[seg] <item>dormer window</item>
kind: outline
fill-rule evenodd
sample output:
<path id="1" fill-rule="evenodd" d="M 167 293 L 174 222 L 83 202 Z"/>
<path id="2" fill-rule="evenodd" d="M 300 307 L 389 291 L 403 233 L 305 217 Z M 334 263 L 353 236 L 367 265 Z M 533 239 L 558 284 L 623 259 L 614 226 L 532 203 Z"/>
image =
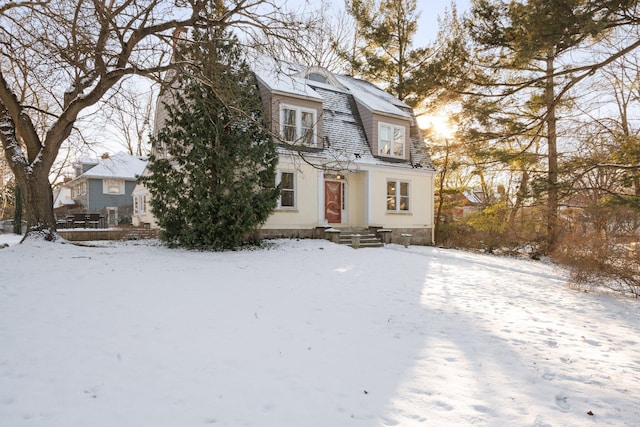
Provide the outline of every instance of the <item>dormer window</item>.
<path id="1" fill-rule="evenodd" d="M 311 82 L 316 82 L 332 86 L 344 90 L 348 90 L 345 86 L 339 82 L 337 78 L 330 72 L 324 68 L 316 66 L 313 66 L 293 76 L 303 78 Z"/>
<path id="2" fill-rule="evenodd" d="M 309 109 L 288 105 L 282 105 L 281 110 L 280 133 L 284 142 L 294 144 L 300 144 L 310 146 L 316 146 L 316 110 Z"/>
<path id="3" fill-rule="evenodd" d="M 314 72 L 307 74 L 307 79 L 318 82 L 327 84 L 327 78 L 323 75 L 319 73 Z"/>
<path id="4" fill-rule="evenodd" d="M 401 126 L 384 123 L 379 123 L 378 134 L 378 154 L 381 156 L 401 158 L 405 158 L 405 128 Z"/>

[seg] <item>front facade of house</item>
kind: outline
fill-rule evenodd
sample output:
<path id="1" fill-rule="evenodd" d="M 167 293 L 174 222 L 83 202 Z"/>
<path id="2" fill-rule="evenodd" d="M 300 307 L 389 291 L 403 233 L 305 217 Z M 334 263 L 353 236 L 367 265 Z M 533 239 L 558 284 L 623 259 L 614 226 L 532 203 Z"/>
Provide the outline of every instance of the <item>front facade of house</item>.
<path id="1" fill-rule="evenodd" d="M 67 204 L 66 213 L 93 213 L 102 215 L 109 226 L 116 225 L 123 219 L 131 216 L 133 211 L 132 198 L 132 193 L 136 185 L 137 177 L 143 173 L 147 163 L 145 158 L 134 156 L 121 152 L 112 156 L 104 155 L 96 160 L 81 159 L 75 165 L 76 177 L 64 184 L 64 188 L 68 189 L 73 205 Z"/>
<path id="2" fill-rule="evenodd" d="M 413 243 L 430 245 L 433 241 L 433 180 L 434 170 L 411 108 L 387 93 L 364 81 L 345 76 L 335 75 L 320 67 L 308 67 L 262 59 L 255 67 L 265 111 L 274 131 L 282 140 L 277 176 L 282 192 L 277 208 L 262 228 L 263 235 L 282 237 L 293 236 L 310 237 L 317 233 L 318 228 L 382 228 L 391 230 L 391 241 L 400 241 L 402 234 L 411 233 Z"/>
<path id="3" fill-rule="evenodd" d="M 279 159 L 276 184 L 281 185 L 281 195 L 277 207 L 261 229 L 263 237 L 313 237 L 327 229 L 387 229 L 392 242 L 400 242 L 402 234 L 410 233 L 414 244 L 433 244 L 433 181 L 434 169 L 410 107 L 371 84 L 351 77 L 336 75 L 318 67 L 306 67 L 259 56 L 253 63 L 266 116 L 278 141 Z M 155 227 L 155 222 L 147 206 L 149 194 L 141 184 L 133 191 L 144 213 L 133 219 L 134 225 L 145 223 Z M 168 98 L 161 96 L 158 101 L 156 131 L 165 122 L 166 112 L 161 104 Z"/>

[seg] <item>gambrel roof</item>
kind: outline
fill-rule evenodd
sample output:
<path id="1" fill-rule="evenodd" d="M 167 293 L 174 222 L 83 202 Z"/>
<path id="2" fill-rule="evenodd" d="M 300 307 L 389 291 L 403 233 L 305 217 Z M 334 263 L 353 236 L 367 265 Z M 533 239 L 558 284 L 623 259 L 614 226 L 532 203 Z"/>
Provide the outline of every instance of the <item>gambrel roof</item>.
<path id="1" fill-rule="evenodd" d="M 328 158 L 340 162 L 349 162 L 359 164 L 374 164 L 408 168 L 434 169 L 410 106 L 374 85 L 368 82 L 348 76 L 335 74 L 319 67 L 308 67 L 284 61 L 279 61 L 262 56 L 252 63 L 254 71 L 258 79 L 271 93 L 285 95 L 322 103 L 322 149 L 316 152 L 307 154 L 308 157 Z M 408 139 L 409 143 L 410 161 L 386 158 L 374 155 L 371 150 L 372 144 L 368 139 L 360 115 L 358 106 L 380 115 L 404 120 L 410 123 Z M 281 153 L 292 153 L 280 146 Z M 313 74 L 322 78 L 307 78 Z"/>

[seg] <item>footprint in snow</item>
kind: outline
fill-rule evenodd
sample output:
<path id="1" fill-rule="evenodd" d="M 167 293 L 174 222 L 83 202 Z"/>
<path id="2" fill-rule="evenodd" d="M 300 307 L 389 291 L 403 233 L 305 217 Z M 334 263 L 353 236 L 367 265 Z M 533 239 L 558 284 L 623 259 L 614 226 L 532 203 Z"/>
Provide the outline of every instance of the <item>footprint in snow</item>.
<path id="1" fill-rule="evenodd" d="M 560 409 L 564 411 L 568 411 L 571 407 L 567 397 L 560 394 L 555 397 L 556 404 Z"/>

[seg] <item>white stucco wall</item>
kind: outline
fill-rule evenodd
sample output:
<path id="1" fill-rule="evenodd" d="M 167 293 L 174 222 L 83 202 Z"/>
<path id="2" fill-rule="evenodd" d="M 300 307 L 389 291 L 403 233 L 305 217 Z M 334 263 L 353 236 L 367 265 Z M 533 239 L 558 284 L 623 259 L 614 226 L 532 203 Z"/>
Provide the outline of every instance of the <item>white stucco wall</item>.
<path id="1" fill-rule="evenodd" d="M 288 208 L 276 209 L 269 218 L 262 228 L 269 229 L 288 229 L 315 228 L 318 224 L 318 170 L 309 165 L 298 162 L 282 162 L 281 160 L 277 168 L 279 171 L 295 173 L 295 178 L 296 208 Z"/>
<path id="2" fill-rule="evenodd" d="M 343 212 L 343 223 L 335 226 L 354 227 L 381 226 L 387 228 L 433 228 L 433 173 L 422 170 L 364 165 L 360 165 L 355 172 L 340 173 L 345 183 L 346 208 Z M 264 225 L 262 229 L 311 229 L 324 224 L 324 173 L 307 164 L 296 162 L 281 162 L 277 168 L 282 171 L 296 172 L 296 208 L 276 209 Z M 388 179 L 399 180 L 409 182 L 410 210 L 405 213 L 388 212 L 386 204 L 386 189 Z"/>
<path id="3" fill-rule="evenodd" d="M 370 173 L 372 203 L 371 201 L 370 225 L 378 225 L 388 228 L 428 228 L 433 227 L 433 174 L 418 170 L 394 169 L 388 170 L 375 170 Z M 386 190 L 388 180 L 401 180 L 409 183 L 409 212 L 393 212 L 387 211 Z"/>

